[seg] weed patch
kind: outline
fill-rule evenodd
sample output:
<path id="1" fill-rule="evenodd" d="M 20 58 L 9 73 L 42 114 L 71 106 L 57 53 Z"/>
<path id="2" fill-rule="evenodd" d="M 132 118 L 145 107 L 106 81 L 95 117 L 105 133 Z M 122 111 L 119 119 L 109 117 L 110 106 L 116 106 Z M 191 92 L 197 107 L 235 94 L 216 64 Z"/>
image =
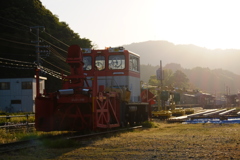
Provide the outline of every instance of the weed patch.
<path id="1" fill-rule="evenodd" d="M 156 127 L 155 123 L 150 121 L 146 121 L 142 123 L 142 126 L 145 128 L 152 128 Z"/>

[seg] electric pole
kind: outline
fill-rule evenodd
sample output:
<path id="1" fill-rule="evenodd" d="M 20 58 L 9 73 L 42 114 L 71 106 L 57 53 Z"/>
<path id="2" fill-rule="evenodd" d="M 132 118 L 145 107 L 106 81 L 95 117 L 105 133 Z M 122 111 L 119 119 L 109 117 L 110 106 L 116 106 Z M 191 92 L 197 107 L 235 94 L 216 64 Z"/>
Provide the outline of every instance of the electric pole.
<path id="1" fill-rule="evenodd" d="M 42 28 L 43 28 L 43 31 L 45 29 L 44 26 L 33 26 L 35 27 L 30 27 L 30 30 L 35 29 L 36 29 L 36 41 L 31 41 L 32 43 L 36 43 L 36 47 L 35 45 L 36 49 L 36 59 L 37 67 L 39 67 L 40 63 L 40 58 L 39 45 L 39 41 L 40 43 L 39 38 L 39 29 Z"/>
<path id="2" fill-rule="evenodd" d="M 45 30 L 44 26 L 33 26 L 35 27 L 30 27 L 30 32 L 32 29 L 36 29 L 36 41 L 33 41 L 31 42 L 37 44 L 35 45 L 36 49 L 36 62 L 37 66 L 36 71 L 36 96 L 39 97 L 40 95 L 40 84 L 39 80 L 40 68 L 40 53 L 42 52 L 46 52 L 44 51 L 40 51 L 40 49 L 38 48 L 43 47 L 47 47 L 45 46 L 41 46 L 38 44 L 42 41 L 39 41 L 39 31 L 41 27 L 44 31 Z"/>

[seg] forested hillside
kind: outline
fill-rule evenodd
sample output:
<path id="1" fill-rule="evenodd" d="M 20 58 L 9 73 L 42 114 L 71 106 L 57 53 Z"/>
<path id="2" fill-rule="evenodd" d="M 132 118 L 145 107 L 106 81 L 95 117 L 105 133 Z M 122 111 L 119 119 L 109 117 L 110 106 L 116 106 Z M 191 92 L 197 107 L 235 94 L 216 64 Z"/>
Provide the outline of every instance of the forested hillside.
<path id="1" fill-rule="evenodd" d="M 0 2 L 0 58 L 1 72 L 0 77 L 33 77 L 35 73 L 36 62 L 36 49 L 38 33 L 37 34 L 37 29 L 39 29 L 40 61 L 41 66 L 43 66 L 41 76 L 44 76 L 48 78 L 46 86 L 49 90 L 54 90 L 59 87 L 60 82 L 57 78 L 61 73 L 68 74 L 69 72 L 68 66 L 65 62 L 68 46 L 72 44 L 79 44 L 81 47 L 92 48 L 91 40 L 85 38 L 81 38 L 79 34 L 74 32 L 68 25 L 67 22 L 60 22 L 57 16 L 43 6 L 40 0 L 9 0 Z M 45 45 L 49 45 L 51 47 L 42 47 Z"/>
<path id="2" fill-rule="evenodd" d="M 197 89 L 214 94 L 218 94 L 222 93 L 223 94 L 227 92 L 226 90 L 232 94 L 238 93 L 239 90 L 240 92 L 240 75 L 237 75 L 229 71 L 221 69 L 214 69 L 212 70 L 208 68 L 198 67 L 197 67 L 190 69 L 184 69 L 180 64 L 170 63 L 164 66 L 163 65 L 163 70 L 169 69 L 173 71 L 173 73 L 177 71 L 178 70 L 182 71 L 188 78 L 192 88 L 190 89 Z M 156 74 L 156 70 L 160 67 L 159 66 L 145 65 L 141 65 L 141 78 L 144 82 L 148 82 L 150 77 L 151 76 Z"/>

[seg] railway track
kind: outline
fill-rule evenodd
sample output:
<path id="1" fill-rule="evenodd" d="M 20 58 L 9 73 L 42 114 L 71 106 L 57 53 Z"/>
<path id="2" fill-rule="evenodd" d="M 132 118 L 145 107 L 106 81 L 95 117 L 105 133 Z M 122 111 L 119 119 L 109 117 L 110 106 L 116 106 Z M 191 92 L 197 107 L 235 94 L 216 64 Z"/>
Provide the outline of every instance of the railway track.
<path id="1" fill-rule="evenodd" d="M 0 154 L 5 153 L 16 151 L 32 147 L 37 146 L 37 141 L 35 140 L 27 140 L 23 141 L 20 141 L 3 144 L 0 144 Z"/>
<path id="2" fill-rule="evenodd" d="M 39 145 L 40 139 L 44 139 L 42 138 L 38 138 L 34 139 L 22 141 L 13 142 L 4 144 L 0 144 L 0 154 L 17 151 L 33 147 L 37 147 Z M 141 126 L 137 126 L 128 128 L 120 129 L 119 129 L 102 132 L 94 133 L 90 134 L 80 135 L 69 136 L 69 134 L 57 135 L 43 138 L 46 139 L 51 139 L 51 140 L 59 138 L 60 139 L 74 140 L 88 138 L 104 135 L 120 132 L 124 131 L 128 131 L 137 129 L 141 129 L 143 127 Z"/>
<path id="3" fill-rule="evenodd" d="M 96 136 L 104 135 L 112 133 L 116 133 L 118 132 L 132 130 L 136 129 L 140 129 L 143 127 L 141 126 L 136 126 L 127 128 L 112 130 L 103 132 L 88 134 L 84 135 L 80 135 L 68 137 L 65 139 L 77 139 L 88 138 Z"/>

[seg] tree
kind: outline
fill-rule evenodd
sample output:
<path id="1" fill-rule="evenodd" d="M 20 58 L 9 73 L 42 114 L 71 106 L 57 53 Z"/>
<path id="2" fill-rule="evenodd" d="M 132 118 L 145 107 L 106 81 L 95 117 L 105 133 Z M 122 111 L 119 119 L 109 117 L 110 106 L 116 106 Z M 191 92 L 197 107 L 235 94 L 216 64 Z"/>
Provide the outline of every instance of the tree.
<path id="1" fill-rule="evenodd" d="M 171 86 L 179 88 L 187 88 L 189 85 L 189 79 L 187 77 L 182 71 L 178 70 L 174 73 L 173 74 L 172 70 L 164 70 L 164 75 L 163 86 Z M 152 75 L 151 77 L 150 75 L 149 84 L 152 85 L 159 86 L 161 81 L 157 80 L 156 75 Z"/>
<path id="2" fill-rule="evenodd" d="M 173 84 L 173 71 L 170 69 L 165 69 L 164 72 L 164 76 L 162 77 L 164 77 L 163 81 L 163 85 L 165 86 L 169 86 Z"/>
<path id="3" fill-rule="evenodd" d="M 151 77 L 150 75 L 149 82 L 148 81 L 149 85 L 158 86 L 159 85 L 159 81 L 157 80 L 156 75 L 152 75 Z"/>
<path id="4" fill-rule="evenodd" d="M 182 71 L 178 70 L 173 74 L 172 78 L 173 80 L 173 86 L 179 88 L 187 88 L 189 85 L 189 79 L 187 77 Z"/>

